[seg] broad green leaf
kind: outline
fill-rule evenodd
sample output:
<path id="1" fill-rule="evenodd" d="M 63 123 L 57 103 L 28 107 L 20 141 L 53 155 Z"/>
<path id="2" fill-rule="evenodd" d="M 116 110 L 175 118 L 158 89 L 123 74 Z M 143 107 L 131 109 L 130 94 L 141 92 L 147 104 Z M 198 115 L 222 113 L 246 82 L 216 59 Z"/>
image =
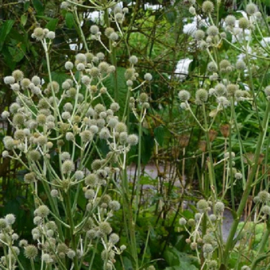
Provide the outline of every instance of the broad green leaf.
<path id="1" fill-rule="evenodd" d="M 71 12 L 67 12 L 65 16 L 65 18 L 66 26 L 71 29 L 75 24 L 74 18 L 72 13 Z"/>
<path id="2" fill-rule="evenodd" d="M 25 26 L 26 23 L 28 18 L 27 19 L 27 15 L 23 14 L 21 17 L 20 21 L 22 26 Z"/>
<path id="3" fill-rule="evenodd" d="M 155 128 L 154 132 L 155 138 L 160 146 L 162 146 L 164 141 L 165 131 L 163 126 L 157 126 L 159 127 Z"/>
<path id="4" fill-rule="evenodd" d="M 49 29 L 51 31 L 55 31 L 57 25 L 59 20 L 57 19 L 51 19 L 46 25 L 45 27 Z"/>
<path id="5" fill-rule="evenodd" d="M 32 2 L 35 9 L 38 15 L 42 14 L 44 10 L 44 7 L 41 1 L 37 0 L 33 0 Z"/>
<path id="6" fill-rule="evenodd" d="M 2 50 L 5 40 L 7 36 L 11 30 L 13 25 L 15 21 L 13 20 L 6 20 L 8 21 L 4 22 L 0 28 L 0 51 Z"/>
<path id="7" fill-rule="evenodd" d="M 110 75 L 107 79 L 103 81 L 104 85 L 107 89 L 110 95 L 113 97 L 115 96 L 115 93 L 117 90 L 118 102 L 120 106 L 119 115 L 123 115 L 124 110 L 126 102 L 127 92 L 128 94 L 128 89 L 126 83 L 125 76 L 124 76 L 126 69 L 121 67 L 118 67 L 115 73 Z M 105 97 L 104 99 L 107 104 Z"/>

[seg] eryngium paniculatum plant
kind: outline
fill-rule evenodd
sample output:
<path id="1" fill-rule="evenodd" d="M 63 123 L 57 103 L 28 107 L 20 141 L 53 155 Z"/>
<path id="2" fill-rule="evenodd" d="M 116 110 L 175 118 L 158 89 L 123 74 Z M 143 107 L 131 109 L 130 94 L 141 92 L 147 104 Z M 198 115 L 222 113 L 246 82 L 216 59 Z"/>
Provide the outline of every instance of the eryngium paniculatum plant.
<path id="1" fill-rule="evenodd" d="M 116 247 L 120 237 L 112 231 L 110 220 L 115 211 L 119 210 L 120 204 L 117 200 L 113 200 L 108 193 L 109 184 L 115 181 L 121 169 L 125 168 L 126 155 L 132 145 L 137 145 L 138 137 L 133 134 L 129 135 L 126 124 L 116 116 L 119 106 L 109 94 L 103 83 L 106 78 L 115 71 L 115 67 L 105 61 L 104 54 L 78 53 L 73 61 L 66 61 L 65 68 L 70 77 L 60 85 L 58 81 L 53 81 L 51 76 L 48 53 L 54 33 L 42 28 L 36 28 L 32 36 L 40 41 L 44 48 L 48 67 L 49 83 L 45 83 L 38 75 L 27 79 L 21 70 L 15 70 L 11 76 L 4 77 L 4 82 L 9 85 L 16 95 L 16 100 L 7 111 L 2 112 L 2 118 L 7 119 L 14 129 L 14 135 L 5 137 L 3 141 L 6 149 L 3 153 L 3 157 L 19 160 L 28 171 L 24 176 L 24 180 L 32 189 L 35 206 L 33 222 L 36 226 L 32 231 L 33 244 L 28 244 L 26 240 L 20 240 L 20 247 L 24 249 L 24 254 L 33 264 L 36 257 L 41 256 L 41 266 L 50 265 L 58 269 L 80 269 L 84 263 L 91 266 L 95 250 L 98 244 L 103 246 L 103 251 L 99 255 L 103 261 L 103 269 L 112 269 L 115 261 L 115 254 L 120 254 L 125 247 Z M 17 243 L 19 236 L 13 233 L 12 225 L 15 219 L 10 222 L 8 216 L 0 221 L 0 241 L 5 254 L 1 259 L 0 265 L 9 269 L 14 269 L 18 262 L 18 253 L 23 250 L 13 246 Z M 106 156 L 102 155 L 97 147 L 98 143 L 106 144 L 108 149 Z M 109 97 L 110 103 L 109 108 L 99 102 L 103 96 Z M 47 198 L 45 203 L 40 196 L 41 190 L 46 192 Z M 83 196 L 85 200 L 78 200 Z"/>

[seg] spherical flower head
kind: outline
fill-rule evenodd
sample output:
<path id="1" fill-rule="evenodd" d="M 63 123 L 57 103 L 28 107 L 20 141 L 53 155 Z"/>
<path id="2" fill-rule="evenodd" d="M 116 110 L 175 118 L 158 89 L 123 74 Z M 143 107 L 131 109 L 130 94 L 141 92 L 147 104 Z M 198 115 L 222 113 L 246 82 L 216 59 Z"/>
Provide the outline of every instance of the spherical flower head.
<path id="1" fill-rule="evenodd" d="M 5 217 L 5 219 L 8 225 L 11 225 L 15 223 L 16 218 L 14 214 L 7 214 Z"/>
<path id="2" fill-rule="evenodd" d="M 114 31 L 115 33 L 115 30 L 113 28 L 109 27 L 107 27 L 104 32 L 105 36 L 109 37 Z"/>
<path id="3" fill-rule="evenodd" d="M 66 254 L 68 258 L 73 259 L 76 255 L 75 251 L 74 251 L 71 249 L 69 249 Z"/>
<path id="4" fill-rule="evenodd" d="M 48 141 L 47 137 L 43 135 L 41 135 L 37 138 L 37 142 L 40 146 L 44 146 Z"/>
<path id="5" fill-rule="evenodd" d="M 215 62 L 209 62 L 207 66 L 207 69 L 211 72 L 217 72 L 218 68 Z"/>
<path id="6" fill-rule="evenodd" d="M 202 11 L 205 13 L 210 13 L 214 11 L 214 4 L 210 1 L 204 1 L 202 5 Z"/>
<path id="7" fill-rule="evenodd" d="M 109 204 L 109 208 L 114 211 L 118 211 L 120 208 L 120 203 L 118 201 L 112 200 L 114 201 L 110 201 Z"/>
<path id="8" fill-rule="evenodd" d="M 250 267 L 249 267 L 245 265 L 241 267 L 241 270 L 250 270 Z"/>
<path id="9" fill-rule="evenodd" d="M 67 132 L 65 136 L 66 140 L 69 141 L 74 141 L 75 139 L 75 137 L 73 133 L 71 132 Z"/>
<path id="10" fill-rule="evenodd" d="M 0 218 L 0 230 L 1 230 L 5 229 L 8 225 L 6 220 L 4 218 Z"/>
<path id="11" fill-rule="evenodd" d="M 67 61 L 65 64 L 65 69 L 68 70 L 72 70 L 74 66 L 72 62 L 71 61 Z"/>
<path id="12" fill-rule="evenodd" d="M 92 189 L 88 189 L 84 192 L 86 193 L 84 194 L 86 199 L 90 200 L 94 199 L 95 195 L 95 191 Z"/>
<path id="13" fill-rule="evenodd" d="M 9 157 L 9 152 L 5 150 L 3 151 L 2 152 L 2 157 L 5 158 Z"/>
<path id="14" fill-rule="evenodd" d="M 270 86 L 267 86 L 264 90 L 266 97 L 269 97 L 270 95 Z"/>
<path id="15" fill-rule="evenodd" d="M 79 63 L 78 65 L 77 63 L 76 69 L 79 71 L 84 71 L 85 69 L 85 65 L 83 63 Z"/>
<path id="16" fill-rule="evenodd" d="M 50 193 L 53 198 L 57 198 L 59 194 L 58 190 L 54 189 L 52 189 Z"/>
<path id="17" fill-rule="evenodd" d="M 246 7 L 246 11 L 248 15 L 254 15 L 258 10 L 257 6 L 253 3 L 249 3 Z"/>
<path id="18" fill-rule="evenodd" d="M 244 17 L 243 17 L 239 19 L 239 28 L 243 29 L 243 30 L 248 28 L 250 25 L 250 24 L 249 20 Z"/>
<path id="19" fill-rule="evenodd" d="M 59 84 L 57 83 L 59 82 L 53 81 L 51 82 L 47 85 L 47 89 L 49 93 L 54 92 L 54 93 L 58 93 L 60 88 Z"/>
<path id="20" fill-rule="evenodd" d="M 196 100 L 200 102 L 206 102 L 208 98 L 208 92 L 204 89 L 200 89 L 196 91 Z"/>
<path id="21" fill-rule="evenodd" d="M 135 56 L 134 55 L 130 56 L 129 61 L 132 65 L 133 65 L 137 64 L 138 60 L 139 59 Z"/>
<path id="22" fill-rule="evenodd" d="M 99 60 L 104 60 L 105 56 L 104 53 L 100 52 L 99 51 L 96 55 L 96 56 L 98 59 Z"/>
<path id="23" fill-rule="evenodd" d="M 17 129 L 14 134 L 14 138 L 17 140 L 24 140 L 25 136 L 24 131 L 21 129 Z"/>
<path id="24" fill-rule="evenodd" d="M 262 213 L 266 215 L 270 215 L 270 206 L 266 205 L 264 205 L 261 209 Z"/>
<path id="25" fill-rule="evenodd" d="M 24 254 L 27 259 L 31 259 L 31 260 L 35 259 L 38 254 L 38 250 L 36 246 L 32 245 L 27 245 L 24 249 Z"/>
<path id="26" fill-rule="evenodd" d="M 145 81 L 150 82 L 152 79 L 153 78 L 151 74 L 150 73 L 146 73 L 144 76 Z"/>
<path id="27" fill-rule="evenodd" d="M 62 165 L 62 170 L 64 174 L 65 174 L 69 173 L 73 171 L 75 167 L 73 161 L 71 160 L 65 160 Z"/>
<path id="28" fill-rule="evenodd" d="M 224 212 L 225 206 L 223 202 L 217 202 L 215 205 L 215 211 L 220 214 Z"/>
<path id="29" fill-rule="evenodd" d="M 246 65 L 244 61 L 240 59 L 236 62 L 236 69 L 241 70 L 245 70 L 246 69 Z"/>
<path id="30" fill-rule="evenodd" d="M 186 90 L 181 90 L 178 94 L 179 99 L 182 101 L 188 101 L 190 98 L 190 93 Z"/>
<path id="31" fill-rule="evenodd" d="M 16 70 L 12 72 L 12 75 L 17 82 L 22 80 L 24 77 L 24 75 L 22 71 L 20 70 Z"/>
<path id="32" fill-rule="evenodd" d="M 119 104 L 115 102 L 113 102 L 112 104 L 111 102 L 110 108 L 113 112 L 117 112 L 120 108 Z"/>
<path id="33" fill-rule="evenodd" d="M 207 32 L 208 35 L 213 37 L 219 34 L 219 29 L 215 26 L 213 25 L 208 27 L 206 32 Z"/>
<path id="34" fill-rule="evenodd" d="M 138 136 L 134 134 L 132 134 L 128 136 L 127 139 L 127 143 L 132 146 L 139 144 L 138 143 Z"/>
<path id="35" fill-rule="evenodd" d="M 194 39 L 198 41 L 199 41 L 203 40 L 205 36 L 205 32 L 201 30 L 196 30 L 193 35 Z"/>
<path id="36" fill-rule="evenodd" d="M 97 182 L 98 182 L 98 178 L 96 174 L 90 173 L 92 174 L 89 174 L 86 176 L 84 181 L 85 181 L 86 186 L 94 186 L 92 187 L 96 186 Z"/>
<path id="37" fill-rule="evenodd" d="M 99 133 L 100 140 L 101 139 L 108 140 L 110 137 L 110 131 L 107 129 L 109 128 L 103 127 Z"/>
<path id="38" fill-rule="evenodd" d="M 229 15 L 225 18 L 225 22 L 227 26 L 234 27 L 235 25 L 236 20 L 235 16 L 231 15 Z"/>
<path id="39" fill-rule="evenodd" d="M 109 64 L 107 62 L 103 61 L 99 63 L 98 68 L 100 73 L 104 74 L 108 73 L 109 69 Z"/>
<path id="40" fill-rule="evenodd" d="M 109 223 L 105 221 L 103 223 L 102 221 L 99 225 L 99 231 L 103 234 L 107 235 L 111 233 L 112 231 L 112 229 Z"/>
<path id="41" fill-rule="evenodd" d="M 77 170 L 74 174 L 75 179 L 78 180 L 82 180 L 83 179 L 85 175 L 83 171 L 79 170 Z"/>
<path id="42" fill-rule="evenodd" d="M 55 32 L 54 31 L 50 31 L 46 34 L 46 38 L 51 39 L 49 40 L 53 40 L 55 37 Z"/>
<path id="43" fill-rule="evenodd" d="M 43 261 L 47 264 L 49 264 L 53 262 L 53 260 L 51 256 L 49 254 L 45 253 L 42 255 L 42 259 L 41 257 L 42 261 Z"/>
<path id="44" fill-rule="evenodd" d="M 23 114 L 19 113 L 16 113 L 13 117 L 12 121 L 15 126 L 20 126 L 24 125 L 24 121 L 25 121 Z"/>
<path id="45" fill-rule="evenodd" d="M 125 75 L 126 80 L 131 80 L 135 79 L 135 69 L 133 68 L 128 68 L 127 70 L 126 68 Z"/>
<path id="46" fill-rule="evenodd" d="M 214 249 L 212 245 L 208 243 L 207 243 L 203 245 L 203 252 L 207 253 L 207 254 L 211 253 Z"/>
<path id="47" fill-rule="evenodd" d="M 119 237 L 116 233 L 112 233 L 109 237 L 109 241 L 114 245 L 119 242 Z"/>
<path id="48" fill-rule="evenodd" d="M 123 123 L 122 122 L 118 122 L 115 127 L 115 131 L 119 133 L 124 132 L 128 131 L 127 130 L 127 126 Z"/>
<path id="49" fill-rule="evenodd" d="M 1 113 L 1 117 L 4 119 L 8 119 L 10 117 L 10 113 L 8 111 L 4 111 Z"/>
<path id="50" fill-rule="evenodd" d="M 41 205 L 35 210 L 35 214 L 40 217 L 45 218 L 49 215 L 50 211 L 48 207 L 45 205 Z"/>
<path id="51" fill-rule="evenodd" d="M 149 99 L 148 94 L 144 93 L 141 93 L 139 97 L 139 100 L 141 103 L 148 102 Z"/>
<path id="52" fill-rule="evenodd" d="M 36 182 L 35 173 L 33 172 L 31 172 L 24 175 L 24 182 L 28 184 L 33 183 L 35 180 Z"/>
<path id="53" fill-rule="evenodd" d="M 181 217 L 179 220 L 179 224 L 182 226 L 186 225 L 187 222 L 185 218 Z"/>
<path id="54" fill-rule="evenodd" d="M 266 203 L 270 201 L 270 194 L 265 190 L 261 191 L 260 191 L 258 195 L 259 201 L 262 203 Z"/>
<path id="55" fill-rule="evenodd" d="M 36 161 L 40 160 L 41 156 L 40 152 L 37 150 L 32 150 L 28 152 L 28 158 L 32 161 L 36 162 Z"/>
<path id="56" fill-rule="evenodd" d="M 102 160 L 98 159 L 97 159 L 93 161 L 91 165 L 92 170 L 95 170 L 93 171 L 100 169 L 101 168 L 103 163 Z"/>
<path id="57" fill-rule="evenodd" d="M 93 135 L 91 131 L 89 130 L 85 130 L 81 132 L 80 135 L 81 139 L 83 143 L 87 143 L 89 142 L 93 139 Z"/>
<path id="58" fill-rule="evenodd" d="M 15 83 L 15 78 L 12 76 L 8 76 L 4 77 L 4 83 L 7 84 L 11 84 Z"/>
<path id="59" fill-rule="evenodd" d="M 94 109 L 98 114 L 102 112 L 106 111 L 106 110 L 105 106 L 101 104 L 97 104 L 94 108 Z"/>
<path id="60" fill-rule="evenodd" d="M 98 133 L 99 129 L 98 126 L 94 125 L 91 125 L 89 129 L 93 134 L 94 134 Z"/>
<path id="61" fill-rule="evenodd" d="M 198 201 L 197 204 L 197 209 L 201 212 L 207 212 L 208 210 L 209 205 L 207 201 L 204 199 L 202 199 Z"/>
<path id="62" fill-rule="evenodd" d="M 62 161 L 70 159 L 70 153 L 66 152 L 62 152 L 60 156 L 60 157 Z"/>
<path id="63" fill-rule="evenodd" d="M 38 27 L 34 29 L 33 36 L 35 38 L 38 40 L 42 40 L 45 36 L 44 31 L 42 28 Z"/>
<path id="64" fill-rule="evenodd" d="M 215 94 L 218 96 L 222 96 L 226 94 L 227 90 L 224 84 L 220 83 L 216 85 L 215 88 Z"/>
<path id="65" fill-rule="evenodd" d="M 117 41 L 119 39 L 119 35 L 115 32 L 112 32 L 109 37 L 109 39 L 113 41 Z"/>

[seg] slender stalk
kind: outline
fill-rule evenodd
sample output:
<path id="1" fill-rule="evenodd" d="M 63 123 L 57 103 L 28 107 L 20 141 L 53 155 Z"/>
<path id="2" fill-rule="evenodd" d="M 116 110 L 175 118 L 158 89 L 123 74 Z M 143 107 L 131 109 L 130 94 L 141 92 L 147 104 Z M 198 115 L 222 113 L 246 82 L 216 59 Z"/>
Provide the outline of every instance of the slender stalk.
<path id="1" fill-rule="evenodd" d="M 270 107 L 270 102 L 268 102 L 266 110 L 264 116 L 262 124 L 262 131 L 259 135 L 255 152 L 254 162 L 251 167 L 251 171 L 248 177 L 245 189 L 242 196 L 239 206 L 236 213 L 236 217 L 233 222 L 230 230 L 225 248 L 224 256 L 223 261 L 224 264 L 227 265 L 229 258 L 229 254 L 234 245 L 233 243 L 233 239 L 235 235 L 239 221 L 244 209 L 250 193 L 252 186 L 252 185 L 257 169 L 262 146 L 264 142 L 265 135 L 267 131 L 267 124 L 269 119 Z"/>

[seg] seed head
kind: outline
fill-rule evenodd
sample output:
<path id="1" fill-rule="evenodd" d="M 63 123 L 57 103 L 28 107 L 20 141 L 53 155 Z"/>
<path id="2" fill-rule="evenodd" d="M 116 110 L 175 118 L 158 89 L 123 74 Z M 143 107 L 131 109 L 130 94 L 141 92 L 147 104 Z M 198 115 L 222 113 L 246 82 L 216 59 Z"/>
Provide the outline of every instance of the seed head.
<path id="1" fill-rule="evenodd" d="M 217 27 L 213 25 L 209 27 L 208 27 L 207 31 L 206 31 L 208 35 L 213 37 L 219 34 L 219 31 Z"/>
<path id="2" fill-rule="evenodd" d="M 204 1 L 202 5 L 202 11 L 205 13 L 209 13 L 213 12 L 214 8 L 214 6 L 212 2 L 210 1 Z"/>
<path id="3" fill-rule="evenodd" d="M 43 29 L 39 27 L 38 27 L 34 29 L 33 36 L 35 38 L 38 40 L 42 40 L 45 36 Z"/>
<path id="4" fill-rule="evenodd" d="M 197 204 L 197 209 L 201 212 L 207 212 L 208 210 L 209 205 L 207 201 L 203 199 L 202 199 L 198 201 Z"/>
<path id="5" fill-rule="evenodd" d="M 32 150 L 28 152 L 28 158 L 32 161 L 36 161 L 40 160 L 41 156 L 40 152 L 37 150 Z"/>
<path id="6" fill-rule="evenodd" d="M 65 137 L 67 141 L 74 141 L 75 139 L 75 137 L 73 133 L 71 132 L 67 132 Z"/>
<path id="7" fill-rule="evenodd" d="M 5 217 L 5 219 L 8 225 L 11 225 L 15 223 L 16 218 L 14 214 L 7 214 Z"/>
<path id="8" fill-rule="evenodd" d="M 101 168 L 103 163 L 100 159 L 97 159 L 93 161 L 91 165 L 92 170 L 95 170 L 93 171 L 100 169 Z"/>
<path id="9" fill-rule="evenodd" d="M 236 69 L 241 70 L 245 70 L 246 69 L 246 65 L 244 61 L 242 60 L 238 60 L 236 63 Z"/>
<path id="10" fill-rule="evenodd" d="M 33 172 L 31 172 L 24 175 L 24 182 L 28 184 L 32 183 L 36 180 L 35 175 L 35 173 Z"/>
<path id="11" fill-rule="evenodd" d="M 118 122 L 116 126 L 115 127 L 115 131 L 119 133 L 124 132 L 128 131 L 127 130 L 127 128 L 125 124 L 121 122 Z"/>
<path id="12" fill-rule="evenodd" d="M 16 70 L 12 72 L 12 75 L 17 82 L 22 80 L 24 77 L 24 75 L 22 71 L 20 70 Z"/>
<path id="13" fill-rule="evenodd" d="M 85 184 L 88 186 L 93 186 L 93 187 L 97 184 L 98 180 L 97 175 L 92 173 L 88 175 L 85 177 Z"/>
<path id="14" fill-rule="evenodd" d="M 139 144 L 138 143 L 138 136 L 134 134 L 132 134 L 128 136 L 127 139 L 127 143 L 131 145 L 132 146 Z"/>
<path id="15" fill-rule="evenodd" d="M 152 76 L 150 73 L 146 73 L 144 76 L 145 81 L 149 81 L 148 82 L 152 80 L 153 77 Z"/>
<path id="16" fill-rule="evenodd" d="M 261 209 L 262 213 L 264 213 L 266 215 L 270 215 L 270 206 L 266 205 L 264 205 Z"/>
<path id="17" fill-rule="evenodd" d="M 100 232 L 106 235 L 107 235 L 111 233 L 112 229 L 109 223 L 105 221 L 103 223 L 102 221 L 99 225 L 99 228 Z"/>
<path id="18" fill-rule="evenodd" d="M 249 20 L 244 17 L 243 17 L 239 19 L 239 28 L 243 29 L 243 30 L 248 28 L 250 25 L 250 24 Z"/>
<path id="19" fill-rule="evenodd" d="M 225 207 L 223 202 L 217 202 L 215 205 L 215 211 L 220 214 L 224 212 Z"/>
<path id="20" fill-rule="evenodd" d="M 226 94 L 227 90 L 224 84 L 220 83 L 216 85 L 215 88 L 215 94 L 218 96 L 222 96 Z"/>
<path id="21" fill-rule="evenodd" d="M 15 83 L 15 78 L 12 76 L 8 76 L 4 77 L 4 83 L 7 84 L 11 84 Z"/>
<path id="22" fill-rule="evenodd" d="M 23 115 L 20 113 L 16 113 L 13 117 L 12 121 L 15 126 L 20 126 L 24 125 L 24 120 L 25 120 Z"/>
<path id="23" fill-rule="evenodd" d="M 50 212 L 49 208 L 45 205 L 41 205 L 35 210 L 34 214 L 38 216 L 44 218 L 48 216 Z"/>
<path id="24" fill-rule="evenodd" d="M 65 160 L 62 165 L 62 170 L 64 174 L 69 173 L 73 171 L 75 167 L 73 161 L 71 160 Z"/>
<path id="25" fill-rule="evenodd" d="M 215 62 L 210 62 L 209 64 L 208 62 L 207 69 L 211 72 L 217 72 L 218 67 L 217 66 Z"/>
<path id="26" fill-rule="evenodd" d="M 100 132 L 99 135 L 100 139 L 108 140 L 110 137 L 110 133 L 108 129 L 109 128 L 103 127 Z"/>
<path id="27" fill-rule="evenodd" d="M 205 32 L 201 30 L 196 30 L 193 35 L 194 39 L 198 41 L 199 41 L 203 40 L 205 36 Z"/>
<path id="28" fill-rule="evenodd" d="M 89 142 L 93 139 L 93 135 L 91 131 L 89 130 L 85 130 L 81 132 L 80 135 L 81 139 L 83 143 L 87 143 Z"/>
<path id="29" fill-rule="evenodd" d="M 235 25 L 236 20 L 235 16 L 231 15 L 229 15 L 225 18 L 225 22 L 227 26 L 234 27 Z"/>
<path id="30" fill-rule="evenodd" d="M 246 7 L 246 11 L 248 15 L 254 15 L 258 10 L 257 6 L 255 4 L 251 3 L 249 3 Z"/>
<path id="31" fill-rule="evenodd" d="M 27 245 L 24 250 L 24 254 L 27 259 L 33 259 L 31 260 L 35 259 L 38 254 L 38 250 L 36 246 L 32 245 Z"/>
<path id="32" fill-rule="evenodd" d="M 65 63 L 65 69 L 70 70 L 72 70 L 74 66 L 72 62 L 68 61 Z"/>
<path id="33" fill-rule="evenodd" d="M 270 201 L 270 194 L 265 190 L 261 191 L 260 191 L 258 195 L 259 201 L 262 203 L 266 203 Z"/>
<path id="34" fill-rule="evenodd" d="M 109 204 L 109 208 L 114 211 L 118 211 L 120 208 L 120 203 L 118 201 L 112 200 L 114 201 L 110 201 Z"/>
<path id="35" fill-rule="evenodd" d="M 95 195 L 95 191 L 92 189 L 88 189 L 86 190 L 84 196 L 85 194 L 85 198 L 90 200 L 94 199 Z"/>
<path id="36" fill-rule="evenodd" d="M 270 86 L 267 86 L 264 90 L 266 96 L 269 97 L 270 95 Z"/>
<path id="37" fill-rule="evenodd" d="M 206 102 L 208 98 L 208 92 L 204 89 L 200 89 L 196 91 L 196 100 L 198 100 L 200 102 Z"/>
<path id="38" fill-rule="evenodd" d="M 204 252 L 208 254 L 212 252 L 214 250 L 212 245 L 207 243 L 203 245 L 203 252 Z"/>
<path id="39" fill-rule="evenodd" d="M 185 90 L 181 90 L 178 94 L 179 99 L 182 101 L 188 101 L 190 98 L 190 93 L 189 92 Z"/>
<path id="40" fill-rule="evenodd" d="M 185 218 L 181 217 L 179 220 L 179 224 L 182 226 L 186 225 L 187 222 Z"/>

